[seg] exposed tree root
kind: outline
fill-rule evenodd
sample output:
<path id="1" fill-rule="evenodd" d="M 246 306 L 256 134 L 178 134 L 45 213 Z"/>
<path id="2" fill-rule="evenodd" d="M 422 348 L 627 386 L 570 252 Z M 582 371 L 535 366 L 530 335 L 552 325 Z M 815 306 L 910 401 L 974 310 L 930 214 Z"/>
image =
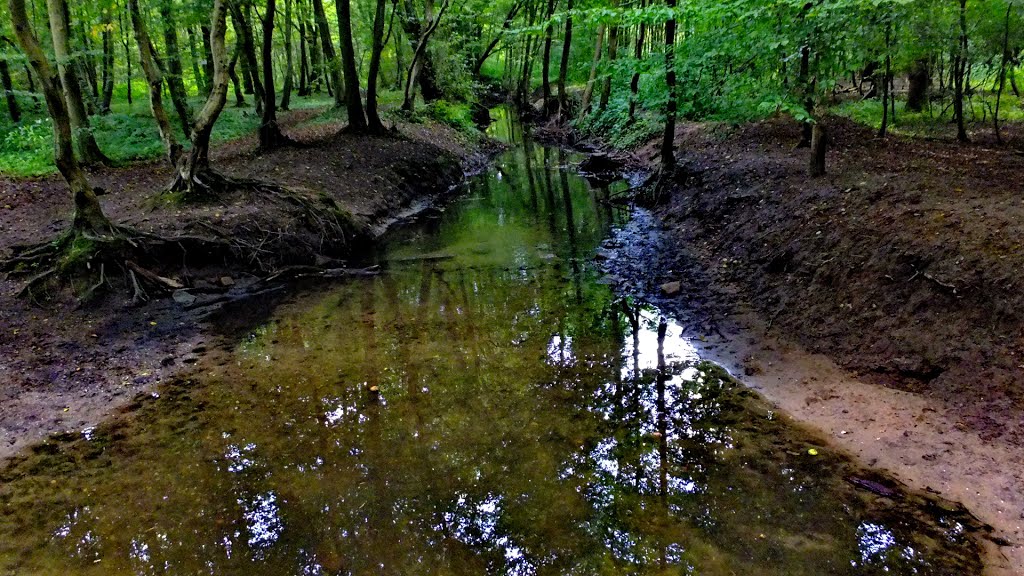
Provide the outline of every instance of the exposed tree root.
<path id="1" fill-rule="evenodd" d="M 103 231 L 71 229 L 49 242 L 36 245 L 16 247 L 12 256 L 0 263 L 0 271 L 12 278 L 26 278 L 16 295 L 45 301 L 67 289 L 81 302 L 89 300 L 107 288 L 114 288 L 117 278 L 109 273 L 114 270 L 121 270 L 124 280 L 121 284 L 134 290 L 134 301 L 149 299 L 145 288 L 167 292 L 183 286 L 181 282 L 164 277 L 139 265 L 135 261 L 152 262 L 154 266 L 165 267 L 167 262 L 176 261 L 191 250 L 213 253 L 226 251 L 227 244 L 221 240 L 188 236 L 166 237 L 122 227 L 112 227 Z M 83 283 L 88 287 L 80 292 L 74 287 Z"/>

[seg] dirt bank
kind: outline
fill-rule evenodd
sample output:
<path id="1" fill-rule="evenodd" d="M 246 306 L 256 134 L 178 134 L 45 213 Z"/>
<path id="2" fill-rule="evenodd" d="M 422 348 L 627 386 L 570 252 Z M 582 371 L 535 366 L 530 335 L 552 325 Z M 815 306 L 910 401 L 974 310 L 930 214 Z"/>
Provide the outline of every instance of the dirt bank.
<path id="1" fill-rule="evenodd" d="M 100 300 L 78 308 L 72 303 L 35 304 L 13 296 L 19 285 L 18 280 L 0 279 L 0 461 L 51 433 L 91 427 L 126 401 L 204 355 L 210 345 L 204 318 L 219 304 L 255 291 L 273 291 L 281 285 L 262 280 L 284 267 L 301 263 L 339 269 L 348 255 L 369 243 L 392 223 L 445 194 L 468 172 L 486 161 L 489 145 L 438 125 L 399 125 L 400 137 L 372 138 L 338 134 L 339 123 L 310 123 L 312 111 L 300 111 L 282 116 L 285 131 L 303 145 L 256 157 L 254 137 L 219 146 L 212 154 L 213 165 L 230 176 L 283 184 L 289 195 L 283 198 L 245 185 L 209 203 L 187 206 L 157 199 L 157 194 L 170 180 L 170 169 L 156 162 L 99 170 L 90 175 L 93 184 L 106 190 L 102 205 L 112 220 L 144 231 L 167 236 L 191 236 L 219 240 L 223 248 L 187 252 L 158 271 L 188 288 L 174 297 L 154 293 L 149 303 L 128 305 L 133 293 L 117 287 Z M 57 177 L 26 180 L 0 178 L 0 259 L 14 246 L 44 241 L 64 229 L 70 208 L 66 185 Z M 327 234 L 309 206 L 325 207 L 341 224 L 341 234 Z"/>
<path id="2" fill-rule="evenodd" d="M 681 126 L 676 136 L 682 172 L 665 205 L 656 208 L 657 222 L 634 228 L 619 240 L 618 261 L 610 267 L 629 286 L 679 315 L 712 359 L 718 359 L 787 412 L 831 435 L 839 446 L 917 488 L 930 489 L 963 504 L 997 529 L 999 545 L 988 558 L 991 574 L 1024 574 L 1024 423 L 1023 294 L 1019 285 L 1024 256 L 1020 246 L 1024 206 L 1018 191 L 1024 160 L 1016 151 L 896 138 L 878 142 L 868 129 L 834 118 L 828 177 L 811 181 L 805 175 L 805 151 L 793 150 L 800 126 L 782 119 L 739 128 L 694 124 Z M 638 163 L 652 167 L 657 160 L 656 142 L 635 152 Z M 678 295 L 658 295 L 660 283 L 682 281 Z"/>

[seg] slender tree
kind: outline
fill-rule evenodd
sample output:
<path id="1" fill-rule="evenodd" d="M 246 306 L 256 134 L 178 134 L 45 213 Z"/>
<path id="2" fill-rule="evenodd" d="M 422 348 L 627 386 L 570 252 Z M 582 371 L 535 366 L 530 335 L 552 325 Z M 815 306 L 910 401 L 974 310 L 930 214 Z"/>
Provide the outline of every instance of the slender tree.
<path id="1" fill-rule="evenodd" d="M 969 138 L 966 131 L 964 108 L 964 101 L 965 85 L 968 67 L 968 38 L 966 12 L 967 0 L 959 0 L 959 34 L 958 47 L 955 53 L 953 69 L 954 98 L 953 103 L 955 120 L 957 127 L 957 139 L 961 142 L 968 142 Z"/>
<path id="2" fill-rule="evenodd" d="M 33 32 L 24 0 L 7 0 L 8 7 L 16 38 L 22 50 L 26 55 L 41 84 L 49 114 L 53 122 L 55 163 L 60 173 L 70 188 L 74 204 L 71 228 L 73 233 L 101 237 L 109 235 L 114 228 L 104 213 L 97 197 L 74 153 L 72 135 L 73 130 L 61 80 L 48 61 L 40 43 Z M 62 19 L 62 15 L 58 20 L 58 25 Z M 61 27 L 65 33 L 67 27 Z"/>
<path id="3" fill-rule="evenodd" d="M 385 0 L 376 0 L 375 5 L 376 6 L 373 25 L 371 55 L 369 66 L 367 85 L 366 106 L 367 129 L 370 133 L 383 134 L 386 130 L 380 118 L 377 107 L 377 87 L 382 53 L 386 42 L 384 36 Z"/>
<path id="4" fill-rule="evenodd" d="M 185 89 L 177 31 L 177 22 L 171 0 L 160 0 L 159 8 L 163 26 L 163 35 L 166 53 L 165 58 L 165 68 L 167 73 L 165 78 L 172 102 L 181 125 L 186 134 L 189 130 L 189 122 L 192 116 Z"/>
<path id="5" fill-rule="evenodd" d="M 351 7 L 350 0 L 336 0 L 335 5 L 339 31 L 339 40 L 344 81 L 344 97 L 348 118 L 348 130 L 355 132 L 365 132 L 367 128 L 367 122 L 361 98 L 359 77 L 355 61 L 355 53 L 352 35 L 351 20 Z M 374 50 L 381 46 L 381 41 L 376 38 L 378 25 L 383 32 L 383 5 L 380 0 L 378 1 L 379 24 L 376 17 L 373 27 L 374 41 Z M 341 92 L 341 83 L 336 83 L 336 91 Z"/>
<path id="6" fill-rule="evenodd" d="M 273 34 L 276 10 L 276 0 L 267 0 L 265 13 L 263 19 L 263 33 L 262 56 L 263 84 L 264 101 L 262 119 L 259 131 L 260 150 L 266 152 L 281 146 L 289 141 L 281 132 L 276 117 L 276 96 L 274 84 L 273 63 Z"/>
<path id="7" fill-rule="evenodd" d="M 102 7 L 101 27 L 102 49 L 102 87 L 100 103 L 100 114 L 110 114 L 114 87 L 114 58 L 113 21 L 111 10 L 107 7 Z"/>
<path id="8" fill-rule="evenodd" d="M 315 20 L 320 36 L 322 52 L 326 61 L 325 65 L 330 71 L 335 89 L 334 94 L 335 106 L 340 108 L 346 104 L 343 91 L 337 88 L 343 85 L 341 63 L 336 56 L 328 22 L 322 0 L 312 0 Z"/>
<path id="9" fill-rule="evenodd" d="M 675 43 L 676 21 L 674 15 L 674 11 L 676 7 L 676 0 L 666 0 L 666 4 L 672 14 L 665 22 L 665 50 L 666 84 L 668 92 L 668 98 L 666 106 L 666 113 L 665 124 L 661 149 L 661 162 L 663 171 L 667 173 L 673 172 L 676 164 L 674 150 L 676 116 L 677 110 L 675 57 Z"/>
<path id="10" fill-rule="evenodd" d="M 286 62 L 281 105 L 281 110 L 285 111 L 289 110 L 291 95 L 294 84 L 294 69 L 292 49 L 292 0 L 285 0 L 284 23 L 283 27 L 284 31 L 284 47 Z"/>
<path id="11" fill-rule="evenodd" d="M 90 165 L 109 163 L 107 158 L 100 149 L 93 136 L 82 94 L 81 85 L 73 66 L 69 38 L 68 10 L 64 0 L 46 0 L 54 52 L 64 94 L 62 99 L 71 124 L 73 137 L 83 164 Z M 36 68 L 36 75 L 40 74 Z"/>
<path id="12" fill-rule="evenodd" d="M 14 124 L 18 124 L 21 119 L 21 110 L 16 98 L 14 88 L 13 82 L 8 63 L 6 59 L 0 59 L 0 87 L 3 88 L 9 116 Z"/>
<path id="13" fill-rule="evenodd" d="M 177 163 L 181 150 L 173 131 L 170 120 L 162 103 L 163 85 L 163 75 L 157 63 L 145 19 L 140 9 L 139 0 L 128 0 L 128 7 L 136 41 L 140 55 L 140 64 L 146 77 L 147 83 L 149 88 L 150 108 L 159 130 L 167 159 L 172 166 Z"/>

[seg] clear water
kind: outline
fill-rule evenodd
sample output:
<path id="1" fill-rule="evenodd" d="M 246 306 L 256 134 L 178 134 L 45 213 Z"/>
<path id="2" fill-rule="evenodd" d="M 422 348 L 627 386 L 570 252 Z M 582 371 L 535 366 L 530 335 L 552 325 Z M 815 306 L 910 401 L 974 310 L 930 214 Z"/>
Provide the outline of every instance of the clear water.
<path id="1" fill-rule="evenodd" d="M 305 291 L 282 304 L 234 347 L 212 353 L 192 378 L 168 386 L 126 416 L 82 435 L 42 445 L 0 473 L 0 574 L 243 574 L 247 575 L 408 574 L 622 575 L 633 574 L 974 574 L 978 555 L 962 515 L 915 496 L 889 500 L 854 488 L 845 477 L 863 472 L 772 411 L 720 370 L 697 357 L 677 326 L 653 309 L 617 298 L 590 261 L 601 240 L 628 216 L 601 201 L 610 191 L 592 189 L 570 169 L 577 157 L 525 141 L 515 123 L 504 117 L 494 129 L 513 144 L 489 171 L 472 179 L 464 196 L 447 210 L 393 235 L 379 257 L 384 273 Z"/>

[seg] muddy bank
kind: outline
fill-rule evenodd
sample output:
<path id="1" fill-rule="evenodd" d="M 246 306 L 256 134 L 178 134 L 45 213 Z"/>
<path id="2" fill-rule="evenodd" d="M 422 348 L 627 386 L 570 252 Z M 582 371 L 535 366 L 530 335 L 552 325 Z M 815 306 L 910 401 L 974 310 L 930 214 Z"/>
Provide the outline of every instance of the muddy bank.
<path id="1" fill-rule="evenodd" d="M 256 157 L 254 137 L 228 143 L 212 152 L 214 166 L 232 177 L 278 183 L 287 194 L 272 194 L 246 185 L 205 204 L 185 206 L 156 197 L 169 180 L 171 172 L 160 162 L 98 170 L 90 176 L 94 184 L 106 190 L 102 205 L 113 220 L 150 233 L 218 240 L 162 266 L 158 272 L 187 287 L 181 294 L 148 294 L 150 301 L 130 306 L 133 294 L 121 286 L 85 307 L 67 303 L 36 304 L 13 296 L 19 285 L 17 279 L 0 279 L 0 461 L 51 433 L 88 428 L 140 392 L 197 361 L 211 345 L 204 318 L 221 304 L 255 292 L 270 293 L 280 288 L 280 282 L 264 281 L 285 267 L 303 264 L 338 270 L 395 222 L 445 197 L 468 171 L 477 170 L 487 159 L 493 145 L 436 125 L 400 125 L 398 138 L 367 138 L 338 134 L 338 123 L 308 123 L 312 113 L 303 110 L 283 117 L 286 132 L 302 145 Z M 0 179 L 0 257 L 14 246 L 43 241 L 63 230 L 69 210 L 66 186 L 56 177 L 31 180 Z M 341 226 L 325 229 L 322 220 L 325 214 Z"/>
<path id="2" fill-rule="evenodd" d="M 812 181 L 806 177 L 804 151 L 793 151 L 800 127 L 779 120 L 738 128 L 684 124 L 676 135 L 682 172 L 665 205 L 658 207 L 648 226 L 636 225 L 608 245 L 615 255 L 608 270 L 630 289 L 677 313 L 695 337 L 721 362 L 791 415 L 817 426 L 867 464 L 888 470 L 913 487 L 933 490 L 962 503 L 999 531 L 987 567 L 990 573 L 1014 574 L 1024 571 L 1024 480 L 1021 400 L 1024 387 L 1020 314 L 1023 296 L 1016 287 L 1024 259 L 1019 244 L 1024 206 L 1016 192 L 1022 161 L 1013 151 L 893 138 L 882 143 L 861 127 L 834 119 L 829 177 Z M 635 152 L 641 166 L 657 163 L 655 143 Z"/>

